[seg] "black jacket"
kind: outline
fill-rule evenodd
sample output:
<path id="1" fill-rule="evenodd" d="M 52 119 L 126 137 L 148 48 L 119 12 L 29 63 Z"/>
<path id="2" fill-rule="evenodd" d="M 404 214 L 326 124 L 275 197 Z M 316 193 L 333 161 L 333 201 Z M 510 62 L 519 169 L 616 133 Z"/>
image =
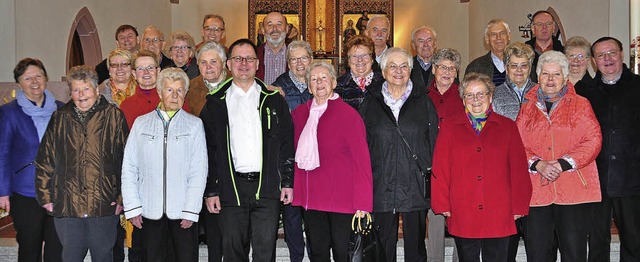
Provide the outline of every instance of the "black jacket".
<path id="1" fill-rule="evenodd" d="M 434 75 L 432 70 L 433 64 L 429 67 L 427 71 L 424 71 L 420 65 L 416 55 L 415 57 L 414 55 L 413 62 L 413 67 L 411 73 L 411 80 L 413 83 L 414 87 L 424 88 L 425 89 L 431 85 L 435 79 Z M 427 77 L 426 82 L 425 79 L 425 74 Z"/>
<path id="2" fill-rule="evenodd" d="M 336 93 L 339 94 L 343 101 L 350 105 L 355 109 L 358 110 L 363 101 L 370 93 L 371 87 L 375 86 L 380 85 L 385 81 L 381 73 L 377 72 L 374 69 L 373 73 L 374 73 L 371 83 L 367 86 L 366 86 L 364 91 L 359 88 L 357 83 L 353 80 L 352 73 L 348 72 L 341 76 L 337 80 L 337 86 L 335 90 Z"/>
<path id="3" fill-rule="evenodd" d="M 604 197 L 617 197 L 640 196 L 640 137 L 638 133 L 640 129 L 640 107 L 637 103 L 640 99 L 640 76 L 633 74 L 625 65 L 620 79 L 615 85 L 607 85 L 602 82 L 602 75 L 598 71 L 593 81 L 579 81 L 575 86 L 578 94 L 587 98 L 590 102 L 601 127 L 602 137 L 602 148 L 596 160 L 601 186 L 601 191 Z"/>
<path id="4" fill-rule="evenodd" d="M 430 205 L 429 201 L 423 197 L 424 180 L 410 151 L 404 143 L 396 129 L 398 125 L 412 150 L 418 157 L 418 161 L 423 170 L 430 169 L 438 128 L 438 119 L 434 105 L 426 93 L 426 89 L 414 86 L 411 94 L 401 109 L 399 115 L 399 120 L 397 125 L 391 110 L 384 102 L 381 83 L 371 87 L 371 95 L 366 97 L 359 111 L 365 123 L 372 165 L 374 189 L 374 212 L 408 212 L 428 209 Z M 430 197 L 430 192 L 425 193 Z"/>
<path id="5" fill-rule="evenodd" d="M 536 82 L 538 82 L 538 77 L 536 71 L 537 66 L 539 58 L 540 57 L 542 53 L 535 48 L 536 39 L 537 38 L 533 37 L 531 39 L 525 42 L 525 44 L 527 44 L 531 47 L 534 52 L 534 59 L 531 68 L 531 79 L 535 81 Z M 552 38 L 552 50 L 562 52 L 564 53 L 564 47 L 561 42 L 560 42 L 556 36 L 555 36 L 553 37 Z"/>
<path id="6" fill-rule="evenodd" d="M 259 112 L 261 117 L 262 131 L 262 165 L 257 198 L 280 199 L 280 188 L 293 188 L 293 169 L 294 159 L 293 136 L 293 128 L 292 119 L 287 104 L 281 95 L 276 91 L 268 91 L 265 84 L 256 78 L 256 81 L 261 87 Z M 220 88 L 209 95 L 200 115 L 203 121 L 207 143 L 209 167 L 205 197 L 220 196 L 221 206 L 240 206 L 240 200 L 237 194 L 235 171 L 230 150 L 229 131 L 229 121 L 226 100 L 226 94 L 232 83 L 233 78 L 229 78 L 226 82 L 222 83 Z"/>

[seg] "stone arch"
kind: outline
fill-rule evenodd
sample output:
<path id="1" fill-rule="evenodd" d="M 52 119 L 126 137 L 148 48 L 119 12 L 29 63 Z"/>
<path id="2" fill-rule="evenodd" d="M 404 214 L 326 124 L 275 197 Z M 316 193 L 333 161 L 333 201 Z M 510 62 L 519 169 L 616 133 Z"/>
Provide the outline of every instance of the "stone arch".
<path id="1" fill-rule="evenodd" d="M 72 23 L 68 39 L 66 59 L 66 71 L 67 73 L 74 63 L 72 58 L 78 56 L 82 57 L 83 63 L 84 64 L 92 67 L 101 62 L 102 56 L 100 42 L 96 26 L 93 18 L 87 7 L 83 7 L 78 13 Z M 74 35 L 76 40 L 74 42 Z"/>

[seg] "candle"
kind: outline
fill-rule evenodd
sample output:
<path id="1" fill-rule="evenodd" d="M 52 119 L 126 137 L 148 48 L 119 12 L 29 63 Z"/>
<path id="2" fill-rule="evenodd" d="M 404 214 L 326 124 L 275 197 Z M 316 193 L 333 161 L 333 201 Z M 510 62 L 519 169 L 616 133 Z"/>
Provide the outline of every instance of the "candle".
<path id="1" fill-rule="evenodd" d="M 338 35 L 338 65 L 339 67 L 342 62 L 342 35 Z"/>

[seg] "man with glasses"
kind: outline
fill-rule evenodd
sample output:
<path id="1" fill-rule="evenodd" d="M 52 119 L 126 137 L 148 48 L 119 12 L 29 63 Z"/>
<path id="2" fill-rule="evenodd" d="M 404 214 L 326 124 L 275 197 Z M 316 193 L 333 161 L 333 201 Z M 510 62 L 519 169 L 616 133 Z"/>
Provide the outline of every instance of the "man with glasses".
<path id="1" fill-rule="evenodd" d="M 138 43 L 138 33 L 136 28 L 131 25 L 125 24 L 118 27 L 115 34 L 116 43 L 116 47 L 122 49 L 129 51 L 133 55 L 137 53 L 138 51 L 137 47 Z M 105 80 L 109 79 L 109 72 L 107 64 L 107 59 L 105 59 L 94 67 L 98 75 L 98 83 L 101 83 Z"/>
<path id="2" fill-rule="evenodd" d="M 525 42 L 525 43 L 531 46 L 535 53 L 535 57 L 533 62 L 532 75 L 532 79 L 537 79 L 537 75 L 535 74 L 538 60 L 540 55 L 545 52 L 551 50 L 563 52 L 564 48 L 562 44 L 558 39 L 556 23 L 553 16 L 548 11 L 540 10 L 533 14 L 531 27 L 533 38 Z"/>
<path id="3" fill-rule="evenodd" d="M 286 48 L 285 41 L 287 33 L 287 22 L 285 17 L 279 12 L 274 12 L 267 14 L 263 20 L 264 29 L 264 33 L 266 41 L 264 44 L 257 47 L 257 56 L 260 62 L 256 76 L 267 84 L 271 84 L 283 73 L 289 70 L 287 65 L 286 56 Z"/>
<path id="4" fill-rule="evenodd" d="M 597 68 L 595 78 L 591 81 L 579 81 L 575 86 L 578 94 L 585 97 L 590 101 L 595 114 L 600 124 L 602 135 L 602 148 L 596 160 L 602 195 L 602 202 L 597 205 L 594 213 L 592 229 L 589 237 L 590 247 L 598 247 L 589 251 L 589 261 L 609 261 L 611 235 L 610 228 L 612 215 L 618 229 L 620 240 L 620 261 L 640 261 L 640 202 L 640 177 L 638 173 L 640 154 L 640 139 L 637 134 L 640 128 L 638 104 L 640 97 L 640 76 L 633 74 L 623 62 L 625 58 L 621 41 L 611 37 L 602 37 L 594 42 L 591 47 L 592 56 Z"/>
<path id="5" fill-rule="evenodd" d="M 421 26 L 413 30 L 411 37 L 411 44 L 416 53 L 414 57 L 413 68 L 411 72 L 411 80 L 413 85 L 421 88 L 430 86 L 432 84 L 434 77 L 432 70 L 432 64 L 431 60 L 437 49 L 437 39 L 435 30 L 427 26 Z"/>
<path id="6" fill-rule="evenodd" d="M 200 75 L 200 72 L 197 63 L 195 58 L 194 60 L 195 48 L 195 43 L 193 37 L 186 32 L 182 30 L 177 30 L 170 35 L 169 40 L 169 48 L 170 54 L 175 66 L 183 70 L 188 76 L 190 80 L 195 78 Z"/>
<path id="7" fill-rule="evenodd" d="M 156 26 L 150 25 L 144 30 L 141 42 L 141 49 L 150 51 L 156 55 L 156 59 L 160 67 L 160 69 L 164 69 L 168 67 L 172 67 L 174 63 L 171 59 L 165 56 L 162 52 L 164 48 L 165 43 L 164 39 L 164 35 Z"/>
<path id="8" fill-rule="evenodd" d="M 389 19 L 385 16 L 375 16 L 369 20 L 365 31 L 365 35 L 369 37 L 373 40 L 374 44 L 375 60 L 379 65 L 381 55 L 388 47 L 387 42 L 390 36 L 390 24 Z"/>
<path id="9" fill-rule="evenodd" d="M 224 45 L 223 41 L 225 38 L 225 23 L 223 17 L 219 15 L 215 14 L 207 14 L 204 18 L 201 32 L 203 40 L 196 45 L 196 50 L 200 48 L 204 43 L 208 41 L 212 41 L 222 45 Z"/>
<path id="10" fill-rule="evenodd" d="M 488 23 L 485 29 L 485 42 L 490 47 L 490 51 L 485 55 L 475 59 L 468 65 L 465 71 L 465 75 L 474 72 L 484 74 L 490 77 L 495 86 L 498 86 L 505 82 L 506 77 L 504 59 L 504 50 L 510 43 L 510 31 L 509 26 L 503 19 L 491 19 Z"/>
<path id="11" fill-rule="evenodd" d="M 233 77 L 222 83 L 221 87 L 211 92 L 200 115 L 204 125 L 209 155 L 209 171 L 205 195 L 207 202 L 212 204 L 213 213 L 220 213 L 220 222 L 223 239 L 223 255 L 225 261 L 249 261 L 249 251 L 251 246 L 253 253 L 252 261 L 271 261 L 275 256 L 275 247 L 281 203 L 290 204 L 293 199 L 292 182 L 294 158 L 292 119 L 287 104 L 282 96 L 276 91 L 269 91 L 264 83 L 255 77 L 260 63 L 257 57 L 255 45 L 248 39 L 239 39 L 230 46 L 230 55 L 226 63 Z"/>

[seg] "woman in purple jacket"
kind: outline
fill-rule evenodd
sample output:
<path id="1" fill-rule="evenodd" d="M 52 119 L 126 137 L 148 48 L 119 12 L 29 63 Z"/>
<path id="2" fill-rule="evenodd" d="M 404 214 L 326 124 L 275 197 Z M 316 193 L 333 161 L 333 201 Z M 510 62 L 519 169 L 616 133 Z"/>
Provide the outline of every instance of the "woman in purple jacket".
<path id="1" fill-rule="evenodd" d="M 354 214 L 362 217 L 373 209 L 373 195 L 371 165 L 364 124 L 357 111 L 343 101 L 334 91 L 337 84 L 334 67 L 324 62 L 315 62 L 307 69 L 306 80 L 313 99 L 297 107 L 292 113 L 294 125 L 294 144 L 296 148 L 293 206 L 301 206 L 305 209 L 304 218 L 309 244 L 311 248 L 310 261 L 329 261 L 333 252 L 333 261 L 347 261 L 351 221 Z"/>
<path id="2" fill-rule="evenodd" d="M 16 100 L 0 107 L 0 208 L 10 212 L 16 231 L 16 239 L 19 245 L 18 256 L 18 261 L 42 261 L 42 248 L 44 240 L 44 261 L 62 261 L 61 256 L 62 247 L 55 231 L 53 220 L 37 202 L 35 198 L 35 167 L 34 163 L 40 143 L 51 116 L 63 103 L 56 100 L 52 93 L 46 89 L 46 83 L 48 79 L 46 70 L 40 59 L 24 58 L 14 67 L 14 77 L 21 89 L 16 94 Z"/>

